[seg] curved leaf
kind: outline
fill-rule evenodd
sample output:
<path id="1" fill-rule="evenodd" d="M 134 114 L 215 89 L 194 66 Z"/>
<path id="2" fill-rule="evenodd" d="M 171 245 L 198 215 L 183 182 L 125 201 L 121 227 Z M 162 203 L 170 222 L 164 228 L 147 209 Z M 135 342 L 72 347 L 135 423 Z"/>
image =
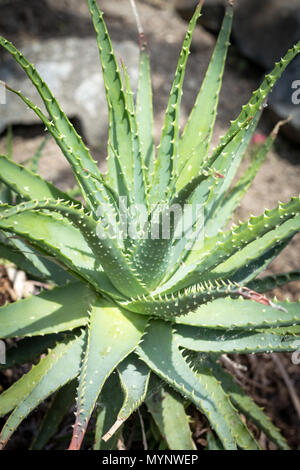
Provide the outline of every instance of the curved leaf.
<path id="1" fill-rule="evenodd" d="M 0 435 L 0 449 L 3 449 L 8 440 L 16 429 L 28 414 L 50 395 L 62 387 L 76 377 L 79 371 L 83 344 L 85 336 L 85 332 L 78 337 L 70 341 L 66 341 L 62 342 L 52 351 L 34 368 L 29 373 L 24 376 L 10 389 L 0 396 L 0 413 L 4 415 L 1 397 L 8 398 L 9 405 L 5 411 L 8 411 L 17 405 L 5 424 Z M 18 397 L 15 391 L 21 388 L 21 392 Z"/>
<path id="2" fill-rule="evenodd" d="M 154 372 L 182 395 L 191 401 L 206 415 L 226 449 L 236 449 L 237 441 L 244 446 L 255 447 L 256 445 L 240 419 L 217 381 L 205 366 L 202 372 L 195 373 L 188 365 L 172 339 L 172 329 L 171 325 L 158 320 L 152 321 L 142 344 L 138 346 L 137 351 L 141 358 Z"/>
<path id="3" fill-rule="evenodd" d="M 80 282 L 75 282 L 61 287 L 57 287 L 49 291 L 44 291 L 40 294 L 0 307 L 0 338 L 35 336 L 57 333 L 63 331 L 69 331 L 86 324 L 88 320 L 88 310 L 95 299 L 97 295 L 88 287 Z"/>
<path id="4" fill-rule="evenodd" d="M 172 450 L 195 450 L 196 447 L 192 439 L 191 430 L 189 424 L 189 418 L 186 413 L 182 398 L 180 395 L 166 385 L 162 385 L 157 379 L 151 385 L 151 394 L 146 397 L 146 405 L 168 446 Z M 155 378 L 152 374 L 152 383 Z"/>
<path id="5" fill-rule="evenodd" d="M 76 418 L 72 441 L 70 445 L 70 450 L 78 450 L 83 439 L 89 419 L 94 408 L 96 401 L 107 378 L 119 363 L 131 352 L 135 349 L 143 333 L 147 323 L 147 318 L 140 316 L 121 310 L 109 302 L 99 299 L 91 309 L 89 329 L 89 338 L 79 383 Z"/>

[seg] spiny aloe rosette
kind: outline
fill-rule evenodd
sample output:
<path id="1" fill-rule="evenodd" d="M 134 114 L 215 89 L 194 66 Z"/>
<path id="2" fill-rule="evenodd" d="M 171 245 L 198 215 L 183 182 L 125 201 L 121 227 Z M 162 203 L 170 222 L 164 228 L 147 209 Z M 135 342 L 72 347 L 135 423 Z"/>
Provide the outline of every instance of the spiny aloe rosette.
<path id="1" fill-rule="evenodd" d="M 155 152 L 152 129 L 152 99 L 149 58 L 144 36 L 139 37 L 141 45 L 138 90 L 135 103 L 125 66 L 120 73 L 103 17 L 95 0 L 88 1 L 98 41 L 109 112 L 108 172 L 106 177 L 100 173 L 88 150 L 36 70 L 10 42 L 0 37 L 0 43 L 23 68 L 43 99 L 48 116 L 18 91 L 11 89 L 39 116 L 69 162 L 85 204 L 76 201 L 76 190 L 65 194 L 36 174 L 38 156 L 30 168 L 15 164 L 10 157 L 0 156 L 2 200 L 0 208 L 0 255 L 14 262 L 34 277 L 52 282 L 53 289 L 0 308 L 0 338 L 21 338 L 16 349 L 9 351 L 5 367 L 42 357 L 32 369 L 0 396 L 0 415 L 10 415 L 0 435 L 2 449 L 25 417 L 54 392 L 55 398 L 31 448 L 41 449 L 56 431 L 62 419 L 76 400 L 76 417 L 70 449 L 80 449 L 91 414 L 96 413 L 95 449 L 113 448 L 120 427 L 141 404 L 145 402 L 170 449 L 194 449 L 184 404 L 192 403 L 207 416 L 219 440 L 209 435 L 209 447 L 256 449 L 258 444 L 240 416 L 240 411 L 282 449 L 289 448 L 275 426 L 222 368 L 218 360 L 223 353 L 236 353 L 294 351 L 299 343 L 300 323 L 299 303 L 270 301 L 263 293 L 277 286 L 300 278 L 299 271 L 266 278 L 256 278 L 300 230 L 300 197 L 295 198 L 228 230 L 227 225 L 263 162 L 277 134 L 278 127 L 256 151 L 250 166 L 232 189 L 231 184 L 254 133 L 265 101 L 275 82 L 300 50 L 299 42 L 278 62 L 215 148 L 209 152 L 232 23 L 233 2 L 229 2 L 214 53 L 194 107 L 182 135 L 179 129 L 179 115 L 184 75 L 192 37 L 203 2 L 197 7 L 185 37 L 167 107 L 160 145 Z M 175 218 L 171 221 L 168 238 L 162 235 L 163 218 L 174 205 L 183 211 L 183 217 L 192 207 L 201 206 L 200 214 L 189 220 L 189 230 L 178 238 Z M 132 209 L 142 206 L 146 211 L 146 220 L 137 219 L 135 237 L 124 237 L 123 210 L 119 202 L 127 200 L 125 212 L 132 227 L 137 216 Z M 155 216 L 159 237 L 152 237 L 150 220 Z M 198 238 L 204 230 L 204 241 Z M 174 409 L 177 421 L 174 427 Z"/>

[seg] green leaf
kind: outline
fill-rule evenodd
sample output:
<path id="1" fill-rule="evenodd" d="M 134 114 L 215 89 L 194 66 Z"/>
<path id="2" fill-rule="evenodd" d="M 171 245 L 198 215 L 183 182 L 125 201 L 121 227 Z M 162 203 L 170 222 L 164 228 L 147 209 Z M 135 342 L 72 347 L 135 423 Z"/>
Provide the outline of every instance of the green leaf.
<path id="1" fill-rule="evenodd" d="M 97 415 L 95 435 L 94 450 L 115 450 L 121 429 L 121 428 L 109 439 L 105 442 L 102 438 L 112 427 L 116 421 L 124 400 L 124 395 L 117 372 L 115 370 L 106 381 L 102 389 L 96 405 Z"/>
<path id="2" fill-rule="evenodd" d="M 58 285 L 65 284 L 69 281 L 74 281 L 74 277 L 45 256 L 41 255 L 35 250 L 23 241 L 15 237 L 8 237 L 4 234 L 0 234 L 0 257 L 5 259 L 11 262 L 34 278 L 41 280 L 47 280 Z"/>
<path id="3" fill-rule="evenodd" d="M 142 158 L 147 170 L 147 175 L 148 183 L 151 183 L 153 174 L 154 166 L 155 150 L 153 134 L 153 114 L 152 91 L 149 54 L 145 45 L 142 45 L 140 52 L 139 70 L 138 87 L 136 103 L 136 112 L 137 122 L 140 139 L 140 145 Z"/>
<path id="4" fill-rule="evenodd" d="M 277 445 L 279 449 L 288 450 L 289 448 L 285 439 L 277 428 L 273 425 L 271 421 L 266 415 L 261 408 L 257 406 L 250 396 L 248 396 L 240 386 L 234 382 L 233 378 L 223 370 L 223 369 L 219 364 L 215 363 L 212 366 L 215 375 L 221 382 L 223 388 L 228 395 L 235 406 L 250 420 L 255 423 L 257 427 L 263 431 L 269 439 Z"/>
<path id="5" fill-rule="evenodd" d="M 135 349 L 143 333 L 147 323 L 147 318 L 130 313 L 115 307 L 112 303 L 99 299 L 91 309 L 89 329 L 89 337 L 79 384 L 77 405 L 76 420 L 70 450 L 79 449 L 85 433 L 88 422 L 95 405 L 96 401 L 107 378 L 120 362 Z"/>
<path id="6" fill-rule="evenodd" d="M 236 120 L 232 121 L 230 128 L 223 138 L 221 138 L 219 145 L 214 151 L 209 161 L 212 165 L 221 152 L 237 133 L 244 127 L 246 127 L 260 109 L 277 81 L 280 77 L 288 65 L 297 55 L 300 51 L 300 40 L 296 45 L 289 49 L 283 58 L 278 62 L 270 73 L 266 75 L 264 80 L 258 89 L 253 92 L 252 96 L 247 105 L 243 106 L 241 113 Z"/>
<path id="7" fill-rule="evenodd" d="M 189 366 L 175 344 L 172 337 L 172 326 L 165 322 L 159 320 L 152 321 L 142 344 L 138 346 L 137 351 L 141 358 L 154 372 L 182 395 L 191 401 L 206 415 L 226 449 L 236 450 L 237 441 L 242 446 L 256 447 L 256 445 L 240 419 L 217 381 L 210 372 L 207 367 L 203 367 L 201 372 L 194 372 Z"/>
<path id="8" fill-rule="evenodd" d="M 25 212 L 17 215 L 0 220 L 0 227 L 4 230 L 18 235 L 28 242 L 43 255 L 50 255 L 50 259 L 62 266 L 66 266 L 72 271 L 78 273 L 89 281 L 95 288 L 99 289 L 102 273 L 95 271 L 95 259 L 90 249 L 80 231 L 66 221 L 62 221 L 47 214 Z"/>
<path id="9" fill-rule="evenodd" d="M 206 434 L 207 442 L 207 448 L 204 450 L 210 450 L 215 451 L 220 450 L 224 450 L 224 448 L 221 443 L 219 439 L 214 436 L 211 432 L 209 432 Z"/>
<path id="10" fill-rule="evenodd" d="M 58 429 L 65 416 L 69 411 L 71 407 L 75 401 L 76 395 L 76 388 L 77 384 L 75 380 L 66 385 L 62 388 L 56 393 L 40 427 L 36 436 L 31 446 L 31 450 L 43 450 L 46 445 L 50 439 L 54 436 Z"/>
<path id="11" fill-rule="evenodd" d="M 213 193 L 213 199 L 211 205 L 211 210 L 209 216 L 209 221 L 206 227 L 206 236 L 213 236 L 221 229 L 226 226 L 234 211 L 239 205 L 265 160 L 277 136 L 279 129 L 285 122 L 283 121 L 278 123 L 263 145 L 259 146 L 252 155 L 251 162 L 243 175 L 225 198 L 224 197 L 226 192 L 229 187 L 236 172 L 237 166 L 231 171 L 227 173 L 225 180 L 217 194 Z M 249 138 L 252 137 L 256 124 L 254 119 L 254 129 L 252 123 L 247 131 L 247 135 L 243 144 L 246 147 L 249 142 Z M 237 160 L 235 156 L 233 160 Z M 261 113 L 260 112 L 258 116 L 259 118 Z"/>
<path id="12" fill-rule="evenodd" d="M 229 279 L 240 284 L 245 284 L 253 279 L 265 269 L 270 263 L 289 243 L 293 237 L 299 230 L 299 217 L 295 217 L 282 224 L 261 237 L 258 238 L 236 253 L 223 263 L 218 266 L 210 272 L 210 280 L 221 278 Z"/>
<path id="13" fill-rule="evenodd" d="M 110 197 L 105 188 L 104 184 L 100 184 L 89 178 L 89 174 L 94 174 L 99 180 L 103 181 L 102 177 L 95 162 L 92 158 L 87 148 L 84 144 L 81 138 L 77 133 L 67 117 L 60 108 L 58 103 L 46 84 L 32 65 L 15 46 L 4 38 L 0 36 L 0 45 L 10 53 L 23 69 L 36 88 L 41 97 L 48 112 L 51 120 L 48 119 L 42 111 L 20 92 L 13 89 L 5 85 L 8 90 L 16 94 L 35 112 L 45 125 L 55 140 L 72 167 L 75 176 L 89 206 L 96 212 L 99 203 L 109 201 Z"/>
<path id="14" fill-rule="evenodd" d="M 103 267 L 121 289 L 120 280 L 127 280 L 126 292 L 140 293 L 145 291 L 139 280 L 121 251 L 116 241 L 112 239 L 108 229 L 103 238 L 97 231 L 97 221 L 87 214 L 79 202 L 74 206 L 59 200 L 47 200 L 37 201 L 33 200 L 13 207 L 0 206 L 0 227 L 18 234 L 33 243 L 35 247 L 46 251 L 90 282 L 96 289 L 106 292 L 107 288 L 110 295 L 122 297 L 110 283 L 105 273 L 101 273 L 100 261 Z M 56 217 L 45 214 L 35 213 L 39 209 L 51 210 Z M 68 217 L 79 229 L 74 228 L 68 220 L 61 218 L 61 214 Z"/>
<path id="15" fill-rule="evenodd" d="M 6 354 L 6 360 L 5 364 L 0 364 L 0 369 L 7 369 L 12 367 L 16 365 L 32 362 L 41 355 L 41 354 L 49 349 L 54 347 L 58 341 L 63 339 L 65 337 L 61 334 L 55 334 L 51 335 L 47 335 L 46 337 L 40 336 L 27 338 L 16 341 L 14 345 L 10 348 L 8 350 Z"/>
<path id="16" fill-rule="evenodd" d="M 230 33 L 232 24 L 233 8 L 228 6 L 223 23 L 212 58 L 203 83 L 195 104 L 185 128 L 179 144 L 179 154 L 178 169 L 186 168 L 182 173 L 177 184 L 178 189 L 187 184 L 191 177 L 197 174 L 202 163 L 207 154 L 211 139 L 216 116 L 219 97 L 224 69 L 229 43 Z"/>
<path id="17" fill-rule="evenodd" d="M 150 190 L 150 201 L 153 205 L 159 201 L 164 201 L 169 190 L 170 183 L 176 172 L 178 153 L 179 129 L 179 117 L 182 94 L 182 89 L 187 61 L 193 34 L 197 21 L 200 15 L 201 5 L 199 4 L 190 22 L 183 44 L 174 79 L 166 112 L 162 134 L 155 166 L 154 176 Z"/>
<path id="18" fill-rule="evenodd" d="M 246 329 L 273 328 L 284 326 L 289 326 L 300 323 L 300 302 L 277 302 L 278 307 L 283 307 L 284 311 L 277 310 L 269 306 L 262 305 L 251 300 L 226 298 L 216 300 L 200 307 L 196 310 L 186 315 L 177 316 L 174 321 L 179 324 L 183 324 L 205 328 L 209 328 L 225 330 Z"/>
<path id="19" fill-rule="evenodd" d="M 210 237 L 216 235 L 218 231 L 226 226 L 232 214 L 221 212 L 222 204 L 225 204 L 228 196 L 226 195 L 236 175 L 242 160 L 245 156 L 247 150 L 258 124 L 262 112 L 260 109 L 254 117 L 247 128 L 241 130 L 225 148 L 215 162 L 214 167 L 217 172 L 223 175 L 223 178 L 214 181 L 210 189 L 210 193 L 205 206 L 205 233 L 206 237 Z"/>
<path id="20" fill-rule="evenodd" d="M 125 397 L 124 402 L 118 416 L 118 418 L 124 421 L 142 404 L 146 395 L 150 374 L 150 370 L 136 355 L 132 353 L 120 363 L 117 369 L 119 373 L 121 384 Z"/>
<path id="21" fill-rule="evenodd" d="M 97 37 L 105 87 L 109 113 L 109 140 L 116 152 L 121 158 L 122 170 L 126 176 L 127 180 L 130 186 L 134 180 L 133 171 L 133 153 L 131 137 L 132 133 L 129 111 L 128 110 L 121 76 L 105 23 L 103 19 L 103 14 L 99 9 L 95 0 L 88 0 L 88 4 L 92 18 Z M 108 151 L 109 157 L 108 162 L 109 182 L 113 189 L 118 190 L 117 179 L 117 170 L 114 159 L 114 155 L 109 147 Z"/>
<path id="22" fill-rule="evenodd" d="M 37 336 L 45 334 L 51 334 L 63 331 L 69 331 L 86 324 L 88 320 L 88 311 L 96 296 L 92 290 L 81 282 L 75 282 L 61 287 L 57 287 L 49 291 L 44 291 L 40 294 L 0 307 L 0 337 L 3 338 L 31 336 Z"/>
<path id="23" fill-rule="evenodd" d="M 64 199 L 70 201 L 70 198 L 64 193 L 51 184 L 42 179 L 40 176 L 25 168 L 25 167 L 14 162 L 4 155 L 0 155 L 0 167 L 1 165 L 0 181 L 4 182 L 8 186 L 16 193 L 26 200 L 47 198 L 58 199 Z"/>
<path id="24" fill-rule="evenodd" d="M 148 393 L 146 400 L 146 405 L 168 446 L 172 450 L 195 450 L 196 448 L 192 439 L 191 430 L 189 424 L 189 418 L 186 413 L 182 398 L 180 395 L 166 385 L 163 385 L 156 377 L 152 375 L 150 389 L 150 394 Z"/>
<path id="25" fill-rule="evenodd" d="M 62 387 L 76 377 L 79 371 L 80 366 L 82 349 L 85 333 L 80 336 L 70 341 L 66 341 L 61 343 L 53 350 L 35 367 L 4 393 L 0 395 L 0 412 L 2 415 L 16 407 L 6 422 L 0 434 L 0 449 L 4 447 L 13 433 L 26 416 L 51 394 Z"/>
<path id="26" fill-rule="evenodd" d="M 292 271 L 287 273 L 275 274 L 277 275 L 266 276 L 262 278 L 256 279 L 247 284 L 247 287 L 258 292 L 265 292 L 270 291 L 278 287 L 280 287 L 290 282 L 299 281 L 300 279 L 300 270 L 295 270 L 297 271 Z"/>
<path id="27" fill-rule="evenodd" d="M 12 204 L 13 199 L 13 195 L 10 189 L 6 185 L 2 184 L 0 184 L 0 202 L 3 204 Z"/>
<path id="28" fill-rule="evenodd" d="M 240 260 L 244 265 L 244 258 L 241 260 L 240 250 L 256 240 L 262 240 L 262 236 L 271 232 L 269 245 L 260 241 L 264 251 L 268 251 L 273 246 L 298 232 L 300 228 L 300 198 L 296 197 L 286 204 L 280 203 L 273 210 L 266 210 L 265 213 L 257 217 L 252 217 L 247 221 L 224 232 L 219 232 L 216 236 L 208 238 L 204 240 L 202 249 L 191 251 L 186 260 L 185 264 L 166 284 L 164 288 L 165 292 L 177 290 L 205 279 L 211 279 L 210 272 L 218 267 L 237 253 Z M 224 277 L 219 273 L 220 278 Z"/>
<path id="29" fill-rule="evenodd" d="M 123 391 L 124 399 L 117 415 L 116 419 L 112 424 L 103 437 L 104 442 L 109 441 L 116 432 L 131 415 L 143 402 L 147 392 L 148 385 L 150 374 L 149 368 L 132 353 L 123 360 L 119 365 L 117 369 L 119 374 L 121 385 Z"/>
<path id="30" fill-rule="evenodd" d="M 285 335 L 273 334 L 267 330 L 263 331 L 224 331 L 194 327 L 182 325 L 176 326 L 175 340 L 176 344 L 190 350 L 206 353 L 217 353 L 244 354 L 266 352 L 276 352 L 293 351 L 297 349 L 294 336 L 286 337 Z"/>

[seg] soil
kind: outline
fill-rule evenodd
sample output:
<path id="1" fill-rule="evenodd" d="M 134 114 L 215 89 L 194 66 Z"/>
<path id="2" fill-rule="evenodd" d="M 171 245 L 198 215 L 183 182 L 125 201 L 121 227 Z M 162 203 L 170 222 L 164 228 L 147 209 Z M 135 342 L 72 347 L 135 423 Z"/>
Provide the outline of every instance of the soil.
<path id="1" fill-rule="evenodd" d="M 72 35 L 83 37 L 94 34 L 85 0 L 33 0 L 27 1 L 15 0 L 1 3 L 0 33 L 18 45 L 27 40 Z M 172 13 L 163 0 L 140 1 L 141 18 L 144 25 L 151 53 L 154 82 L 155 137 L 158 141 L 169 90 L 186 24 Z M 234 360 L 247 366 L 239 380 L 259 405 L 264 406 L 267 413 L 283 432 L 292 448 L 300 447 L 300 423 L 285 383 L 271 356 L 266 354 L 253 356 L 234 356 Z M 238 218 L 245 219 L 251 213 L 258 215 L 266 208 L 273 208 L 279 200 L 284 202 L 300 192 L 300 155 L 299 148 L 280 136 L 238 211 Z M 219 111 L 213 140 L 215 144 L 228 127 L 229 120 L 235 118 L 261 80 L 262 72 L 242 58 L 232 45 L 228 58 L 221 95 Z M 193 45 L 184 89 L 182 120 L 183 124 L 192 106 L 215 43 L 215 37 L 199 27 Z M 136 41 L 136 27 L 127 1 L 101 0 L 101 6 L 105 13 L 110 33 L 114 40 L 131 39 Z M 66 162 L 54 142 L 49 141 L 46 146 L 40 169 L 42 175 L 63 189 L 70 188 L 75 182 Z M 13 144 L 14 160 L 21 162 L 32 156 L 43 139 L 43 129 L 39 126 L 13 127 L 14 139 Z M 266 273 L 276 273 L 299 269 L 300 263 L 300 236 L 299 234 L 269 267 Z M 38 414 L 21 426 L 11 444 L 14 449 L 25 448 L 40 418 Z M 292 365 L 290 354 L 279 354 L 281 360 L 296 390 L 300 395 L 300 382 L 299 365 Z M 280 298 L 299 299 L 300 281 L 274 292 Z M 191 411 L 195 419 L 194 435 L 199 445 L 203 445 L 205 422 L 195 411 Z M 258 129 L 260 133 L 267 135 L 274 124 L 271 113 L 266 109 Z M 0 284 L 0 303 L 10 299 L 9 285 L 5 275 L 1 271 Z M 5 373 L 3 387 L 7 387 L 23 370 L 18 369 Z M 91 150 L 101 169 L 105 171 L 105 152 Z M 0 138 L 0 153 L 6 153 L 6 138 L 3 134 Z M 262 434 L 259 439 L 264 448 L 274 448 Z"/>

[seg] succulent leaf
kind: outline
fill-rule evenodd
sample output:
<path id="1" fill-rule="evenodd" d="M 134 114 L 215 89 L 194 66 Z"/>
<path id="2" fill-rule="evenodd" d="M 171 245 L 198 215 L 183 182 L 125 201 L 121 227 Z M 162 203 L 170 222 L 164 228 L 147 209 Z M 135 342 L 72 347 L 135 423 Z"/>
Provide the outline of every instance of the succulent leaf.
<path id="1" fill-rule="evenodd" d="M 103 17 L 103 13 L 99 9 L 95 0 L 88 0 L 88 3 L 97 37 L 107 99 L 109 114 L 109 140 L 118 155 L 122 155 L 121 163 L 123 172 L 129 185 L 133 187 L 133 157 L 132 138 L 133 132 L 131 125 L 130 113 L 127 104 L 124 91 L 124 87 L 119 69 L 108 33 Z M 117 183 L 117 170 L 114 159 L 114 155 L 109 146 L 108 153 L 109 157 L 108 160 L 109 182 L 113 188 L 120 193 Z"/>
<path id="2" fill-rule="evenodd" d="M 252 330 L 262 328 L 275 328 L 283 326 L 289 326 L 300 323 L 300 307 L 299 302 L 277 302 L 274 298 L 273 303 L 278 305 L 282 310 L 275 309 L 270 306 L 260 304 L 243 298 L 233 299 L 227 297 L 226 299 L 218 299 L 203 305 L 193 312 L 191 312 L 186 315 L 178 316 L 174 319 L 176 323 L 207 328 L 226 330 Z"/>
<path id="3" fill-rule="evenodd" d="M 58 342 L 64 338 L 63 334 L 51 334 L 44 336 L 28 337 L 17 342 L 16 346 L 9 348 L 6 354 L 6 360 L 5 364 L 0 364 L 0 369 L 7 369 L 12 367 L 16 365 L 27 363 L 33 361 L 43 353 L 50 349 L 53 349 Z"/>
<path id="4" fill-rule="evenodd" d="M 96 426 L 95 433 L 94 450 L 115 450 L 120 433 L 122 429 L 122 425 L 108 440 L 104 441 L 103 436 L 107 434 L 117 420 L 118 414 L 122 406 L 124 399 L 124 394 L 122 389 L 117 371 L 114 371 L 106 381 L 98 398 L 96 406 L 97 412 Z"/>
<path id="5" fill-rule="evenodd" d="M 221 382 L 223 388 L 228 395 L 235 406 L 250 420 L 256 424 L 258 428 L 262 430 L 266 435 L 272 441 L 277 445 L 279 449 L 288 450 L 289 447 L 278 429 L 272 423 L 268 416 L 263 412 L 262 408 L 258 407 L 255 403 L 234 380 L 229 374 L 227 374 L 219 364 L 214 362 L 212 364 L 213 370 L 216 376 Z"/>
<path id="6" fill-rule="evenodd" d="M 80 448 L 82 440 L 84 436 L 88 422 L 102 388 L 107 378 L 119 363 L 129 354 L 134 350 L 141 338 L 147 323 L 147 318 L 143 317 L 121 310 L 109 302 L 99 299 L 93 306 L 91 310 L 89 322 L 89 336 L 80 377 L 78 392 L 76 418 L 70 450 L 75 450 Z"/>
<path id="7" fill-rule="evenodd" d="M 56 393 L 40 427 L 36 436 L 35 437 L 30 450 L 42 450 L 48 442 L 56 433 L 62 421 L 72 406 L 74 402 L 76 395 L 76 380 L 74 380 L 63 387 Z"/>
<path id="8" fill-rule="evenodd" d="M 254 290 L 258 292 L 263 292 L 270 291 L 287 283 L 296 281 L 300 281 L 300 270 L 296 270 L 291 272 L 278 274 L 277 275 L 267 276 L 255 280 L 249 283 L 247 287 Z"/>
<path id="9" fill-rule="evenodd" d="M 50 395 L 62 387 L 76 377 L 79 372 L 83 341 L 85 336 L 84 332 L 78 337 L 70 341 L 63 341 L 43 359 L 40 362 L 37 366 L 19 380 L 15 385 L 22 384 L 9 394 L 10 400 L 4 404 L 5 408 L 0 400 L 0 413 L 3 414 L 17 405 L 6 422 L 0 434 L 0 449 L 4 448 L 8 440 L 16 429 L 28 414 Z M 17 391 L 22 398 L 20 403 Z M 7 397 L 7 391 L 1 397 Z M 31 383 L 28 384 L 29 379 Z"/>
<path id="10" fill-rule="evenodd" d="M 192 327 L 181 325 L 176 326 L 175 341 L 178 345 L 190 350 L 204 353 L 241 354 L 257 353 L 267 351 L 280 352 L 297 350 L 298 347 L 293 336 L 282 335 L 269 333 L 268 330 L 262 331 L 232 331 L 226 332 L 217 330 L 201 328 L 196 332 L 191 330 Z"/>
<path id="11" fill-rule="evenodd" d="M 153 134 L 153 115 L 152 92 L 152 88 L 150 70 L 150 60 L 146 45 L 142 43 L 140 52 L 139 71 L 138 87 L 136 105 L 136 116 L 140 139 L 140 145 L 142 157 L 146 170 L 146 177 L 148 184 L 151 184 L 154 168 L 155 150 Z"/>
<path id="12" fill-rule="evenodd" d="M 75 282 L 65 286 L 57 287 L 49 291 L 45 291 L 38 295 L 35 295 L 11 304 L 7 304 L 0 308 L 0 316 L 1 320 L 0 333 L 1 338 L 34 336 L 57 333 L 63 331 L 69 331 L 87 324 L 88 319 L 87 312 L 96 297 L 95 292 L 81 282 Z"/>
<path id="13" fill-rule="evenodd" d="M 177 188 L 179 189 L 187 184 L 191 177 L 198 174 L 199 169 L 208 152 L 217 111 L 220 90 L 229 43 L 233 14 L 233 10 L 232 6 L 228 6 L 213 55 L 202 86 L 179 143 L 179 152 L 178 169 L 186 168 L 177 182 Z"/>
<path id="14" fill-rule="evenodd" d="M 0 161 L 1 169 L 0 180 L 13 190 L 13 191 L 26 200 L 49 198 L 54 199 L 63 199 L 69 201 L 71 200 L 67 195 L 51 184 L 42 179 L 41 177 L 20 165 L 14 162 L 4 155 L 0 155 Z"/>
<path id="15" fill-rule="evenodd" d="M 178 157 L 179 125 L 179 115 L 181 102 L 183 81 L 193 33 L 198 19 L 200 15 L 201 5 L 199 4 L 196 9 L 193 17 L 190 22 L 182 48 L 175 75 L 166 112 L 164 125 L 158 151 L 155 167 L 153 179 L 150 191 L 150 202 L 154 204 L 162 200 L 164 201 L 169 189 L 172 179 L 176 173 L 176 169 Z"/>
<path id="16" fill-rule="evenodd" d="M 169 449 L 180 450 L 195 450 L 195 445 L 192 439 L 190 426 L 189 425 L 189 418 L 186 414 L 184 404 L 180 395 L 166 385 L 165 385 L 152 374 L 150 389 L 145 401 L 147 407 L 167 444 Z M 179 428 L 181 432 L 177 432 Z"/>
<path id="17" fill-rule="evenodd" d="M 249 441 L 245 436 L 248 432 L 240 419 L 236 414 L 227 397 L 217 381 L 205 365 L 200 372 L 192 370 L 179 350 L 173 339 L 172 330 L 172 326 L 169 324 L 160 320 L 156 320 L 151 322 L 143 342 L 137 349 L 139 355 L 154 372 L 182 395 L 196 405 L 208 418 L 223 444 L 225 448 L 235 450 L 238 444 L 256 448 L 257 447 L 249 433 Z M 245 437 L 246 442 L 242 442 Z"/>
<path id="18" fill-rule="evenodd" d="M 299 350 L 300 322 L 299 302 L 271 300 L 262 293 L 300 278 L 299 271 L 257 278 L 300 230 L 300 197 L 294 197 L 289 201 L 226 230 L 227 225 L 262 164 L 282 123 L 278 125 L 254 155 L 251 164 L 234 187 L 233 182 L 260 118 L 266 98 L 287 66 L 300 51 L 300 41 L 278 62 L 215 148 L 209 151 L 231 30 L 233 4 L 230 0 L 208 71 L 182 136 L 179 128 L 182 88 L 192 37 L 203 3 L 199 2 L 188 28 L 173 81 L 157 156 L 154 148 L 152 96 L 149 56 L 143 31 L 139 20 L 140 60 L 137 98 L 135 102 L 125 64 L 121 75 L 106 26 L 96 0 L 87 0 L 96 32 L 109 112 L 108 175 L 103 177 L 89 151 L 33 65 L 8 41 L 0 36 L 0 43 L 24 70 L 42 98 L 48 115 L 21 93 L 2 82 L 2 86 L 14 93 L 36 114 L 49 132 L 33 157 L 22 166 L 12 161 L 12 132 L 8 132 L 7 157 L 0 155 L 0 256 L 26 271 L 29 276 L 47 282 L 48 289 L 37 295 L 0 307 L 0 339 L 18 338 L 17 349 L 9 348 L 3 369 L 30 361 L 36 365 L 0 395 L 0 416 L 11 413 L 0 435 L 0 448 L 4 448 L 7 441 L 25 417 L 52 394 L 56 393 L 32 447 L 36 449 L 44 448 L 55 433 L 75 399 L 75 387 L 77 383 L 76 416 L 70 450 L 80 449 L 93 411 L 96 419 L 94 450 L 116 449 L 122 431 L 127 429 L 129 416 L 144 402 L 152 415 L 153 436 L 158 435 L 157 425 L 164 439 L 157 437 L 159 449 L 195 449 L 184 406 L 192 404 L 205 414 L 216 435 L 207 432 L 208 449 L 259 449 L 258 445 L 239 413 L 251 420 L 281 449 L 289 448 L 278 430 L 217 362 L 222 354 L 292 351 Z M 54 138 L 73 170 L 78 186 L 65 193 L 37 175 L 38 165 L 46 140 Z M 73 199 L 82 195 L 84 203 Z"/>

